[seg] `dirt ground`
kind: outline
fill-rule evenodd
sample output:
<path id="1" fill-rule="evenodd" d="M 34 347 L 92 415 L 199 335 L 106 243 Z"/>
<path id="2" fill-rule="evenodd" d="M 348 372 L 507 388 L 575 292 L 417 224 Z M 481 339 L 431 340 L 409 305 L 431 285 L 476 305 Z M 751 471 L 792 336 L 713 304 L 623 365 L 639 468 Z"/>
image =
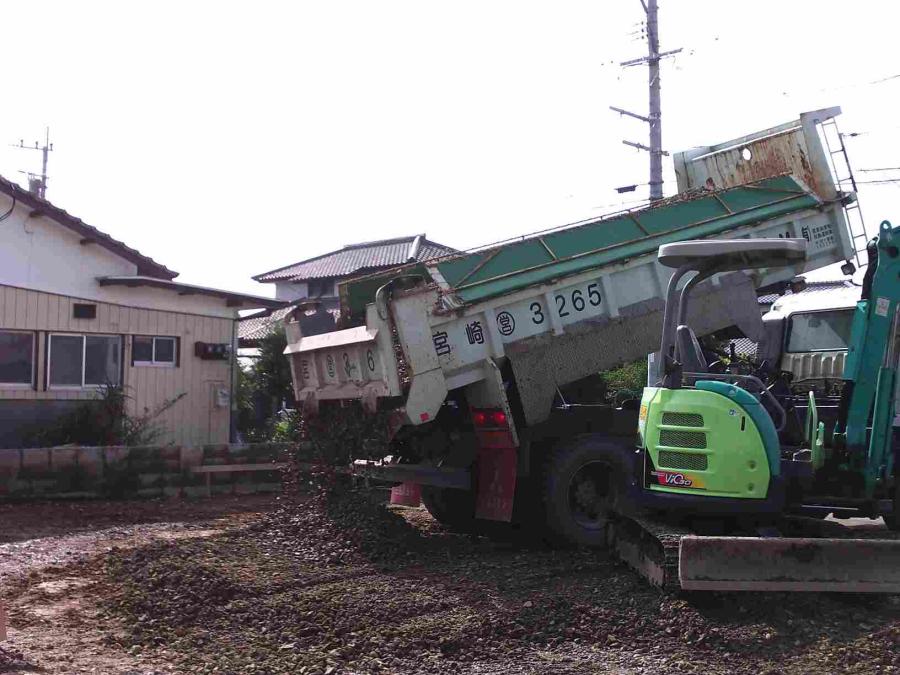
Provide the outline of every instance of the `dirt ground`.
<path id="1" fill-rule="evenodd" d="M 103 600 L 94 594 L 90 563 L 117 551 L 187 538 L 206 537 L 245 525 L 273 507 L 274 497 L 245 496 L 240 498 L 226 497 L 200 501 L 163 500 L 0 503 L 0 597 L 5 601 L 10 619 L 8 640 L 0 643 L 0 672 L 35 673 L 178 673 L 157 653 L 151 658 L 107 644 L 108 636 L 98 628 L 97 616 Z"/>
<path id="2" fill-rule="evenodd" d="M 0 671 L 31 673 L 303 673 L 325 675 L 344 673 L 725 673 L 900 672 L 900 597 L 814 594 L 741 594 L 664 595 L 598 552 L 550 549 L 526 533 L 500 529 L 490 537 L 448 533 L 421 509 L 387 508 L 360 494 L 341 494 L 326 498 L 225 498 L 199 502 L 143 502 L 1 505 L 0 593 L 10 607 L 12 631 L 0 654 Z"/>

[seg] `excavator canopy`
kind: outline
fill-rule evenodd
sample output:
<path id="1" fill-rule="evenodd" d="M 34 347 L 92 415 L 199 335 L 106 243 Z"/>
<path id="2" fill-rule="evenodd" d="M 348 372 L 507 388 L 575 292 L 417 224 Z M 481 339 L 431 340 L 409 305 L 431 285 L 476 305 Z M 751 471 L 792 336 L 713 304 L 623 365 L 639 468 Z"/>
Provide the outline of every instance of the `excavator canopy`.
<path id="1" fill-rule="evenodd" d="M 739 239 L 695 240 L 671 243 L 660 246 L 657 259 L 662 265 L 672 268 L 688 267 L 686 271 L 700 271 L 712 268 L 743 269 L 753 269 L 791 265 L 804 261 L 807 253 L 807 241 L 801 238 L 777 239 Z"/>

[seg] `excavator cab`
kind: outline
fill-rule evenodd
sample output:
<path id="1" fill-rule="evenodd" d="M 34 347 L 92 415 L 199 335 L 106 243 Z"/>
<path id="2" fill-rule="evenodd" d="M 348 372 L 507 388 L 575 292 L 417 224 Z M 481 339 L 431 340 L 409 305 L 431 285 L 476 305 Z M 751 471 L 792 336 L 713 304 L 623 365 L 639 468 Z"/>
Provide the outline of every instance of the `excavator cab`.
<path id="1" fill-rule="evenodd" d="M 687 311 L 692 290 L 715 275 L 738 270 L 759 270 L 802 263 L 806 250 L 806 240 L 786 239 L 690 241 L 665 245 L 659 248 L 659 263 L 676 269 L 668 285 L 657 382 L 644 390 L 639 415 L 639 449 L 632 457 L 631 491 L 637 501 L 636 518 L 615 520 L 612 539 L 621 558 L 652 579 L 670 579 L 677 559 L 678 586 L 685 590 L 900 592 L 900 540 L 890 537 L 852 538 L 852 530 L 814 518 L 796 516 L 808 506 L 847 517 L 847 513 L 884 519 L 890 529 L 900 529 L 900 492 L 893 465 L 897 451 L 890 446 L 896 372 L 900 358 L 900 248 L 900 230 L 882 222 L 878 237 L 868 245 L 869 265 L 851 331 L 840 409 L 831 440 L 826 447 L 822 422 L 817 419 L 814 395 L 810 395 L 803 447 L 780 444 L 778 430 L 786 421 L 782 406 L 759 379 L 748 374 L 710 373 L 689 318 L 702 316 L 703 306 Z M 646 512 L 677 516 L 676 523 L 689 522 L 680 533 L 650 516 Z M 698 535 L 705 525 L 719 522 L 726 535 Z"/>
<path id="2" fill-rule="evenodd" d="M 689 241 L 662 245 L 657 256 L 662 265 L 676 269 L 668 284 L 659 359 L 658 383 L 644 389 L 639 416 L 639 436 L 643 457 L 643 505 L 668 510 L 683 508 L 695 513 L 779 512 L 783 507 L 785 490 L 781 475 L 779 430 L 786 422 L 784 409 L 760 379 L 751 375 L 711 373 L 697 337 L 688 321 L 690 296 L 699 284 L 721 274 L 803 264 L 807 243 L 804 239 L 746 239 Z"/>

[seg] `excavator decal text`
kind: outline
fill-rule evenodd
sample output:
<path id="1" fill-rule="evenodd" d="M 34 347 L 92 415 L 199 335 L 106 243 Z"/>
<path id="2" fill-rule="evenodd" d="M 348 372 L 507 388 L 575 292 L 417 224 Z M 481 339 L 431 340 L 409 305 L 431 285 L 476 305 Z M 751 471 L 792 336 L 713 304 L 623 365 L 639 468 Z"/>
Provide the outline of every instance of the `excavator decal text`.
<path id="1" fill-rule="evenodd" d="M 679 472 L 657 471 L 651 473 L 652 476 L 656 477 L 658 484 L 668 487 L 678 487 L 698 489 L 704 489 L 703 483 L 696 478 L 687 474 Z"/>

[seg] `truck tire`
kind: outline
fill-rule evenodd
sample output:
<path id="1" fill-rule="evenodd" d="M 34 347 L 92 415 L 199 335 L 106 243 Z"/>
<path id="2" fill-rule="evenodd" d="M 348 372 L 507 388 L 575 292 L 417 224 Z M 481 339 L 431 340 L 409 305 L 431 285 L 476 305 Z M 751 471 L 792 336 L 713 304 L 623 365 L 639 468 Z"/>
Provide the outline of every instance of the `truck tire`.
<path id="1" fill-rule="evenodd" d="M 545 475 L 543 499 L 547 526 L 553 538 L 569 544 L 594 547 L 605 547 L 607 543 L 607 525 L 623 490 L 622 446 L 606 438 L 584 437 L 557 448 L 549 455 Z"/>
<path id="2" fill-rule="evenodd" d="M 421 496 L 423 504 L 428 511 L 436 520 L 450 529 L 464 532 L 471 531 L 475 524 L 475 494 L 471 491 L 430 486 L 422 486 Z"/>

